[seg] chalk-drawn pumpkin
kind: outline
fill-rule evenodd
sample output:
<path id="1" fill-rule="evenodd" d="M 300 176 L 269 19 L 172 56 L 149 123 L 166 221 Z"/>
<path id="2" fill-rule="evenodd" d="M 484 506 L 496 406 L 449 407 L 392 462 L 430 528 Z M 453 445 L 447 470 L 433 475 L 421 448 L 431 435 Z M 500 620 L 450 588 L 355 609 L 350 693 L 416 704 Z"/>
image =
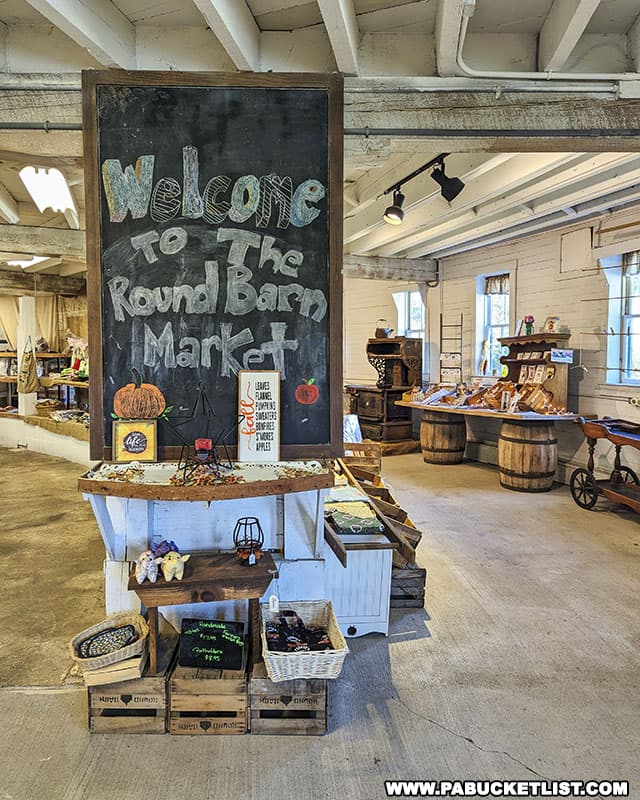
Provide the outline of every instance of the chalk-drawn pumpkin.
<path id="1" fill-rule="evenodd" d="M 126 419 L 151 419 L 160 416 L 166 408 L 166 400 L 158 387 L 152 384 L 142 382 L 142 375 L 133 367 L 131 371 L 135 382 L 126 385 L 117 390 L 114 396 L 113 405 L 114 412 L 118 417 Z"/>

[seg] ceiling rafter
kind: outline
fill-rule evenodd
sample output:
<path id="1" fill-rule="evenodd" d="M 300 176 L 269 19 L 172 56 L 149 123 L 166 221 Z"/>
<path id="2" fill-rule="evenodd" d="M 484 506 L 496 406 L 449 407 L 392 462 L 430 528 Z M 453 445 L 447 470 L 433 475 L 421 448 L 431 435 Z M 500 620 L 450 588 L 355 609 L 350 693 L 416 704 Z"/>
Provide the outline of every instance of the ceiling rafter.
<path id="1" fill-rule="evenodd" d="M 527 206 L 550 192 L 564 191 L 579 181 L 587 179 L 593 181 L 605 171 L 613 169 L 620 170 L 636 156 L 628 154 L 612 154 L 600 155 L 570 154 L 564 156 L 546 169 L 530 175 L 528 180 L 513 176 L 514 182 L 510 189 L 502 175 L 493 175 L 493 186 L 503 186 L 499 192 L 493 191 L 491 183 L 484 180 L 476 186 L 468 184 L 469 198 L 467 205 L 437 219 L 430 215 L 425 219 L 424 223 L 405 236 L 399 235 L 387 245 L 376 249 L 381 255 L 394 256 L 413 247 L 422 247 L 437 231 L 441 235 L 450 230 L 458 229 L 470 220 L 476 225 L 484 218 L 496 213 L 506 214 L 511 208 Z M 466 211 L 473 211 L 473 217 L 467 216 Z M 524 156 L 519 161 L 526 161 L 528 157 Z"/>
<path id="2" fill-rule="evenodd" d="M 94 58 L 105 66 L 115 66 L 127 69 L 136 69 L 135 27 L 123 13 L 109 0 L 26 0 L 30 5 L 80 46 L 87 49 Z"/>
<path id="3" fill-rule="evenodd" d="M 433 237 L 431 241 L 426 241 L 416 247 L 403 251 L 403 256 L 413 258 L 429 256 L 445 248 L 449 248 L 484 235 L 489 235 L 532 219 L 543 219 L 557 212 L 564 214 L 562 208 L 571 205 L 575 208 L 587 202 L 601 202 L 607 205 L 607 196 L 637 185 L 640 178 L 640 167 L 626 173 L 622 176 L 619 169 L 611 171 L 602 177 L 602 181 L 564 192 L 560 196 L 543 198 L 527 207 L 514 207 L 509 211 L 502 211 L 483 219 L 462 225 L 453 232 Z"/>
<path id="4" fill-rule="evenodd" d="M 553 71 L 561 71 L 564 65 L 573 51 L 599 5 L 601 0 L 554 0 L 540 32 L 538 44 L 538 55 L 539 69 L 544 72 Z"/>
<path id="5" fill-rule="evenodd" d="M 252 14 L 245 0 L 194 0 L 195 4 L 210 28 L 237 68 L 244 71 L 260 71 L 260 31 Z"/>
<path id="6" fill-rule="evenodd" d="M 14 225 L 18 223 L 20 218 L 18 204 L 13 196 L 1 182 L 0 185 L 0 215 L 9 223 Z"/>
<path id="7" fill-rule="evenodd" d="M 442 77 L 454 77 L 457 73 L 457 66 L 456 59 L 458 42 L 463 12 L 463 0 L 439 0 L 437 5 L 435 36 L 436 61 L 438 74 Z"/>
<path id="8" fill-rule="evenodd" d="M 346 74 L 357 75 L 358 71 L 358 50 L 360 35 L 354 7 L 353 0 L 317 0 L 331 44 L 338 69 Z"/>

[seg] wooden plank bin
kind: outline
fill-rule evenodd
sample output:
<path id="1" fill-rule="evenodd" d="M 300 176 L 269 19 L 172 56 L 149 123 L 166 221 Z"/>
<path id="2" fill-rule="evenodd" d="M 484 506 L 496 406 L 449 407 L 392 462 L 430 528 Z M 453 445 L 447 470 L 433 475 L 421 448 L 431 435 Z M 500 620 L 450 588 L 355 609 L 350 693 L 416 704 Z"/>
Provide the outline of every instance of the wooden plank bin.
<path id="1" fill-rule="evenodd" d="M 426 569 L 419 567 L 415 564 L 410 564 L 402 568 L 392 568 L 390 607 L 395 608 L 423 608 L 425 599 Z"/>
<path id="2" fill-rule="evenodd" d="M 322 679 L 299 679 L 275 683 L 268 679 L 264 661 L 254 665 L 250 683 L 250 734 L 303 735 L 324 735 L 327 730 L 327 681 Z"/>
<path id="3" fill-rule="evenodd" d="M 177 664 L 169 680 L 169 734 L 181 735 L 245 734 L 247 730 L 248 691 L 246 670 L 219 670 L 207 668 L 182 667 Z"/>
<path id="4" fill-rule="evenodd" d="M 161 637 L 159 642 L 158 675 L 149 675 L 149 663 L 141 677 L 117 683 L 88 687 L 88 714 L 89 732 L 95 733 L 144 734 L 164 734 L 167 729 L 167 683 L 178 640 L 178 636 Z"/>

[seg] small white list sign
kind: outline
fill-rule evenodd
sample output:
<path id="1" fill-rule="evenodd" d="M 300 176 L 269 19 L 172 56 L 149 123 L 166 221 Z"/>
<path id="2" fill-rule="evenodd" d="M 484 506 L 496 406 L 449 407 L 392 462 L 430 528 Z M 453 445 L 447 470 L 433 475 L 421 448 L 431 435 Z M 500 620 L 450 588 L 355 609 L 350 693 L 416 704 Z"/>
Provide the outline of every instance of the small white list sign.
<path id="1" fill-rule="evenodd" d="M 238 428 L 238 462 L 269 463 L 278 461 L 280 453 L 280 371 L 270 371 L 240 370 L 239 375 L 238 413 L 241 418 Z"/>

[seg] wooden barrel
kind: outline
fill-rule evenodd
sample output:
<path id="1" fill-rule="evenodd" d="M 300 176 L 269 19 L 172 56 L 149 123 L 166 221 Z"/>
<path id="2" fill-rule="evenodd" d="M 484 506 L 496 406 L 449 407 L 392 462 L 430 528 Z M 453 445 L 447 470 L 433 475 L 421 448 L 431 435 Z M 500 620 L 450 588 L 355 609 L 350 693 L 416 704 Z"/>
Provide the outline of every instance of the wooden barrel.
<path id="1" fill-rule="evenodd" d="M 420 435 L 424 462 L 438 464 L 457 464 L 462 463 L 466 444 L 466 425 L 464 416 L 460 415 L 424 410 L 422 416 Z"/>
<path id="2" fill-rule="evenodd" d="M 553 422 L 539 421 L 503 421 L 498 442 L 498 457 L 499 477 L 501 486 L 508 489 L 525 492 L 545 492 L 552 488 L 556 470 L 557 458 L 557 441 Z"/>

